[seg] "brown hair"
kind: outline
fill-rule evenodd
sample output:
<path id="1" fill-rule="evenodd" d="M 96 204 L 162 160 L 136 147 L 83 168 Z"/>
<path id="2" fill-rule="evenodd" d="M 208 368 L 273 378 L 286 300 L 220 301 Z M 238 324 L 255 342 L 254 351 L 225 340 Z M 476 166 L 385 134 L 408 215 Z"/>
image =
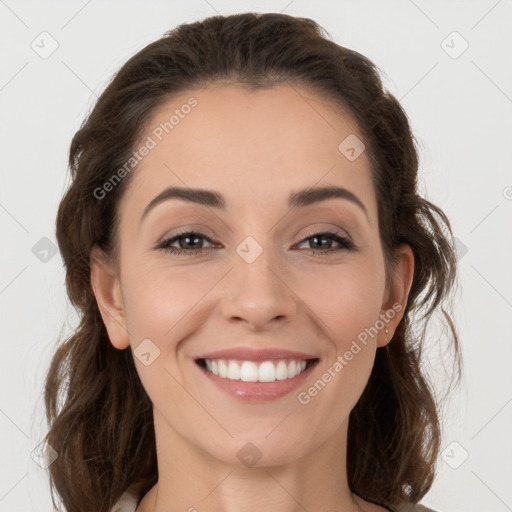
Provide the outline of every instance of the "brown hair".
<path id="1" fill-rule="evenodd" d="M 175 94 L 220 80 L 254 89 L 289 83 L 304 85 L 352 114 L 360 127 L 371 163 L 372 176 L 377 195 L 380 234 L 388 279 L 392 273 L 396 246 L 409 243 L 415 258 L 413 282 L 403 317 L 389 345 L 378 349 L 372 373 L 362 395 L 350 414 L 347 459 L 348 482 L 351 490 L 366 500 L 385 506 L 419 501 L 433 484 L 441 434 L 438 405 L 433 389 L 420 366 L 427 322 L 440 309 L 451 334 L 449 343 L 459 383 L 461 372 L 461 358 L 457 334 L 450 315 L 442 305 L 456 282 L 456 260 L 450 223 L 442 210 L 417 193 L 418 157 L 406 114 L 396 99 L 383 88 L 376 66 L 363 55 L 335 44 L 314 20 L 273 13 L 247 13 L 228 16 L 216 16 L 176 27 L 129 59 L 113 78 L 72 140 L 69 157 L 72 182 L 60 204 L 56 222 L 56 236 L 65 265 L 67 293 L 81 320 L 71 336 L 59 345 L 48 372 L 44 397 L 49 431 L 45 439 L 59 454 L 49 468 L 53 506 L 55 489 L 67 512 L 107 512 L 127 489 L 139 496 L 146 493 L 158 480 L 157 459 L 151 402 L 138 377 L 131 350 L 116 350 L 110 342 L 90 283 L 90 255 L 94 245 L 117 257 L 117 206 L 134 173 L 129 174 L 100 201 L 93 194 L 129 159 L 150 116 Z"/>

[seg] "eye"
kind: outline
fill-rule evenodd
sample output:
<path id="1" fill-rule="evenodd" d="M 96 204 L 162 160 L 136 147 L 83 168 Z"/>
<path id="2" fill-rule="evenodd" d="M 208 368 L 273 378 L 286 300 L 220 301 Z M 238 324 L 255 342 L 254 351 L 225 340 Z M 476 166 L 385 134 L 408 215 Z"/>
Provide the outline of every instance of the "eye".
<path id="1" fill-rule="evenodd" d="M 159 249 L 164 250 L 172 254 L 179 255 L 183 253 L 190 255 L 197 256 L 203 254 L 206 248 L 198 247 L 198 245 L 203 245 L 199 242 L 202 238 L 212 244 L 212 239 L 199 232 L 186 231 L 181 233 L 178 233 L 169 238 L 162 241 L 156 248 Z M 180 247 L 176 248 L 171 245 L 178 241 Z M 184 243 L 179 242 L 184 239 Z"/>
<path id="2" fill-rule="evenodd" d="M 343 250 L 353 252 L 357 250 L 355 245 L 352 241 L 336 232 L 322 232 L 313 234 L 304 239 L 299 245 L 306 243 L 309 241 L 313 241 L 312 245 L 318 249 L 305 249 L 308 253 L 316 255 L 326 255 L 336 253 Z M 326 244 L 322 243 L 326 240 L 333 240 L 341 246 L 337 248 L 331 249 L 332 241 Z"/>

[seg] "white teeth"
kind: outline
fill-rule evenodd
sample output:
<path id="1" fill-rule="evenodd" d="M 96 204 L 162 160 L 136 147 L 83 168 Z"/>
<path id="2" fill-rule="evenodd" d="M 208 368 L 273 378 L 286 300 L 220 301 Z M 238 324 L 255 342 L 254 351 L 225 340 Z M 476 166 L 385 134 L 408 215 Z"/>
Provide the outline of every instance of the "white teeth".
<path id="1" fill-rule="evenodd" d="M 267 361 L 262 363 L 259 368 L 258 373 L 258 380 L 261 382 L 272 382 L 276 380 L 276 368 L 272 362 Z"/>
<path id="2" fill-rule="evenodd" d="M 245 382 L 254 382 L 258 381 L 258 369 L 257 365 L 253 362 L 248 361 L 244 361 L 240 368 L 240 379 Z M 236 362 L 230 362 L 230 364 L 237 364 Z"/>
<path id="3" fill-rule="evenodd" d="M 280 361 L 277 365 L 275 369 L 275 376 L 277 380 L 283 380 L 288 378 L 288 368 L 285 361 Z"/>
<path id="4" fill-rule="evenodd" d="M 241 380 L 245 382 L 273 382 L 276 380 L 282 380 L 294 378 L 305 370 L 307 363 L 303 360 L 292 361 L 287 364 L 284 360 L 279 361 L 277 364 L 271 361 L 262 362 L 259 366 L 254 361 L 244 361 L 241 365 L 235 361 L 229 360 L 211 360 L 205 359 L 206 369 L 222 378 L 227 378 L 231 380 Z"/>
<path id="5" fill-rule="evenodd" d="M 240 375 L 240 368 L 236 363 L 231 361 L 229 364 L 227 373 L 227 377 L 230 379 L 234 380 L 238 380 L 241 378 Z"/>

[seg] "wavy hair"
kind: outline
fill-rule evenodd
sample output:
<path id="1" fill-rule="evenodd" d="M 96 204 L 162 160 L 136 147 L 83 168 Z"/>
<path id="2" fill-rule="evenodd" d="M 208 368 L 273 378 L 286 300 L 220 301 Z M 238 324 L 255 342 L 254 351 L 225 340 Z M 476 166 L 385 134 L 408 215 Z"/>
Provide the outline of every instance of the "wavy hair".
<path id="1" fill-rule="evenodd" d="M 107 512 L 125 491 L 143 496 L 158 480 L 157 458 L 151 402 L 140 381 L 130 350 L 116 350 L 110 342 L 90 282 L 90 254 L 95 245 L 112 258 L 118 258 L 118 204 L 134 173 L 128 175 L 100 201 L 94 194 L 131 156 L 151 115 L 177 93 L 222 81 L 255 90 L 281 84 L 301 84 L 354 116 L 365 142 L 377 198 L 380 235 L 388 280 L 392 274 L 397 245 L 408 244 L 414 253 L 415 264 L 413 280 L 403 317 L 388 346 L 379 348 L 367 385 L 349 417 L 347 460 L 348 483 L 352 491 L 367 500 L 385 506 L 418 502 L 432 486 L 441 440 L 440 403 L 422 366 L 427 322 L 437 313 L 449 328 L 449 354 L 458 383 L 461 376 L 461 356 L 457 334 L 447 302 L 456 283 L 456 256 L 450 222 L 442 210 L 419 194 L 417 181 L 418 165 L 417 145 L 402 106 L 383 86 L 377 67 L 365 56 L 334 43 L 326 31 L 313 20 L 274 13 L 247 13 L 225 16 L 215 16 L 174 28 L 130 58 L 115 74 L 72 139 L 69 155 L 71 182 L 60 203 L 56 220 L 56 236 L 65 267 L 66 292 L 81 321 L 68 337 L 60 341 L 46 374 L 44 400 L 49 430 L 44 440 L 59 453 L 48 469 L 53 506 L 57 495 L 67 512 Z"/>

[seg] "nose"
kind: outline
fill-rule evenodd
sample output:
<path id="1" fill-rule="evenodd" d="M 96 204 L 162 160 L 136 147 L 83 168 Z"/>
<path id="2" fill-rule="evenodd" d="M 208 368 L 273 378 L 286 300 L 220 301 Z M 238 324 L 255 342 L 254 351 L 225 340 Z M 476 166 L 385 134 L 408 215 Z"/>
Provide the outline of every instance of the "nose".
<path id="1" fill-rule="evenodd" d="M 228 278 L 226 294 L 223 301 L 222 312 L 224 318 L 231 323 L 245 324 L 252 332 L 268 330 L 291 321 L 298 309 L 298 298 L 286 280 L 285 273 L 279 270 L 271 256 L 269 251 L 264 250 L 255 260 L 249 263 L 237 255 L 234 260 L 234 267 Z"/>

